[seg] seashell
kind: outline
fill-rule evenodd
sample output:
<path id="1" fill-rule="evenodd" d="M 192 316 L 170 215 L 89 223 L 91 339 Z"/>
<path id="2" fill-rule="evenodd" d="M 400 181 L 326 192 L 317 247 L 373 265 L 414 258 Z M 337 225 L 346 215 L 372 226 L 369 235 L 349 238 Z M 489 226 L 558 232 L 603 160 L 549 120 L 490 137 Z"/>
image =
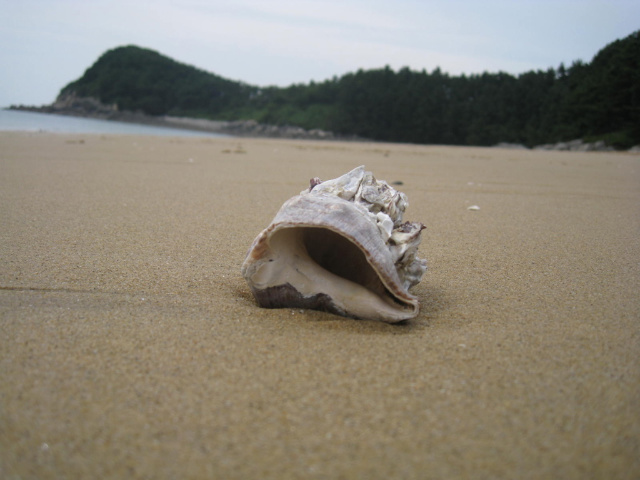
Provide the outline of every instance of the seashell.
<path id="1" fill-rule="evenodd" d="M 259 305 L 266 308 L 310 308 L 355 318 L 397 322 L 415 317 L 420 309 L 418 299 L 409 293 L 409 289 L 420 281 L 426 270 L 426 261 L 416 257 L 421 232 L 425 227 L 420 223 L 402 222 L 402 216 L 408 205 L 407 197 L 382 181 L 378 181 L 361 166 L 338 178 L 324 182 L 317 178 L 311 179 L 309 188 L 285 202 L 269 226 L 259 234 L 253 242 L 242 266 L 242 273 Z"/>

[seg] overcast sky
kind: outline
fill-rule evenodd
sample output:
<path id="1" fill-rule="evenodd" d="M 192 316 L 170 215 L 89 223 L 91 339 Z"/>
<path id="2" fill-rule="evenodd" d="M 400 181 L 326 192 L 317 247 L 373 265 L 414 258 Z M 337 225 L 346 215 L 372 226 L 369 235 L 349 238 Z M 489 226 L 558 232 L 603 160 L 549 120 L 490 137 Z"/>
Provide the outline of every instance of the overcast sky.
<path id="1" fill-rule="evenodd" d="M 436 66 L 451 75 L 504 71 L 514 74 L 571 63 L 578 59 L 588 62 L 605 45 L 640 29 L 640 0 L 202 0 L 0 0 L 0 107 L 15 104 L 37 105 L 51 103 L 63 86 L 79 77 L 106 50 L 122 45 L 133 44 L 152 49 L 180 61 L 228 78 L 260 86 L 320 81 L 352 71 L 386 66 L 432 71 Z"/>

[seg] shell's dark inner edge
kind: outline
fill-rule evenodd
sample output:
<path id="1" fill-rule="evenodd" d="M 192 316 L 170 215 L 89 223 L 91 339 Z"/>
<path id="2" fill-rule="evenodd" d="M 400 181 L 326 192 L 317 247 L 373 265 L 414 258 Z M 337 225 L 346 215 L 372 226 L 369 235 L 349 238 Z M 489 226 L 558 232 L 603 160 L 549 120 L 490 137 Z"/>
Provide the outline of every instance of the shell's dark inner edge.
<path id="1" fill-rule="evenodd" d="M 349 316 L 346 312 L 336 306 L 328 295 L 321 293 L 310 297 L 306 297 L 297 291 L 295 287 L 287 283 L 287 284 L 272 287 L 262 290 L 253 290 L 254 295 L 260 305 L 265 308 L 281 308 L 285 307 L 296 308 L 305 308 L 323 311 L 344 316 Z"/>
<path id="2" fill-rule="evenodd" d="M 358 284 L 383 297 L 387 297 L 395 300 L 394 296 L 389 293 L 372 267 L 367 261 L 364 254 L 359 247 L 344 237 L 330 230 L 322 228 L 302 228 L 302 240 L 309 256 L 313 260 L 324 269 L 340 277 Z"/>

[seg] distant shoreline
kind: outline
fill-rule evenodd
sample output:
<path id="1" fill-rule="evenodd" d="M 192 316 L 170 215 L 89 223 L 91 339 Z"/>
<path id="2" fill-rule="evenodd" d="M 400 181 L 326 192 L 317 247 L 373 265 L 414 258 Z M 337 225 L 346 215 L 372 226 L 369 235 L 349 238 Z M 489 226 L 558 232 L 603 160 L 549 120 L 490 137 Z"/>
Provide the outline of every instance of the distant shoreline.
<path id="1" fill-rule="evenodd" d="M 7 110 L 21 111 L 114 121 L 143 125 L 227 135 L 235 137 L 296 139 L 375 142 L 373 140 L 352 135 L 339 135 L 332 132 L 318 129 L 306 130 L 300 127 L 287 125 L 281 126 L 258 123 L 254 120 L 246 120 L 230 121 L 171 116 L 153 116 L 138 112 L 120 111 L 115 107 L 105 105 L 93 98 L 77 98 L 64 102 L 57 101 L 51 105 L 38 106 L 12 105 Z M 545 150 L 582 152 L 599 151 L 612 151 L 616 150 L 601 140 L 596 142 L 586 142 L 580 138 L 570 141 L 539 145 L 530 148 L 520 144 L 506 143 L 498 143 L 492 147 L 498 148 L 532 150 Z M 640 152 L 640 145 L 627 150 L 634 153 Z"/>
<path id="2" fill-rule="evenodd" d="M 62 106 L 57 102 L 51 105 L 40 106 L 12 105 L 7 110 L 21 111 L 114 121 L 144 125 L 221 134 L 239 137 L 251 137 L 326 140 L 370 140 L 355 136 L 345 136 L 318 129 L 307 130 L 300 127 L 286 125 L 282 126 L 262 124 L 254 120 L 227 121 L 196 118 L 169 116 L 153 116 L 138 112 L 120 111 L 113 107 L 104 105 L 96 100 L 90 99 L 74 99 L 73 103 Z"/>

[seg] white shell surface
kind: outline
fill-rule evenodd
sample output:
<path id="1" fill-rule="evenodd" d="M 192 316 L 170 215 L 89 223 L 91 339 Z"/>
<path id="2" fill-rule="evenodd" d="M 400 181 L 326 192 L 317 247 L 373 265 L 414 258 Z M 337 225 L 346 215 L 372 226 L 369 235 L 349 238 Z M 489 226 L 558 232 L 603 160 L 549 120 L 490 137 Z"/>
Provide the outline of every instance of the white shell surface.
<path id="1" fill-rule="evenodd" d="M 242 272 L 259 304 L 268 308 L 284 307 L 320 309 L 351 317 L 395 322 L 412 318 L 418 314 L 418 301 L 407 289 L 419 282 L 426 270 L 426 262 L 416 256 L 423 224 L 402 222 L 402 216 L 408 204 L 407 197 L 384 182 L 380 182 L 361 166 L 338 178 L 324 182 L 313 178 L 310 187 L 285 203 L 272 222 L 254 241 L 242 266 Z"/>

